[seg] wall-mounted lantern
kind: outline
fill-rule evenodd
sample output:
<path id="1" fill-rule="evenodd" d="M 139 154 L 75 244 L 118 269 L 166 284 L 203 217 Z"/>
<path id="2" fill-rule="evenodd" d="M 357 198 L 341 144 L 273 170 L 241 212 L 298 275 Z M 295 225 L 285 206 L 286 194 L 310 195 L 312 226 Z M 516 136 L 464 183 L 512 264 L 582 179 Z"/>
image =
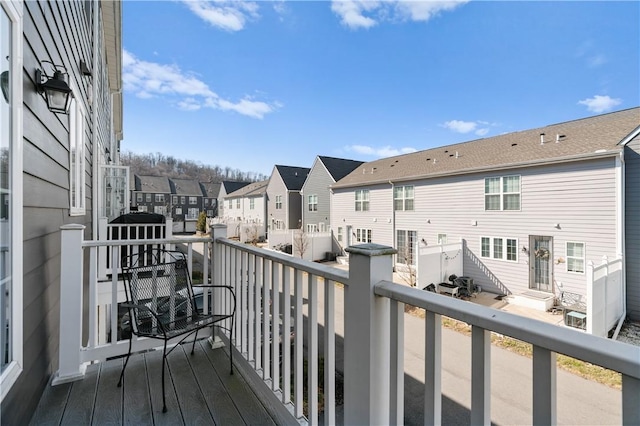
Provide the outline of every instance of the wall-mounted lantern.
<path id="1" fill-rule="evenodd" d="M 40 69 L 36 70 L 35 80 L 36 88 L 39 93 L 44 93 L 48 108 L 51 112 L 68 114 L 68 112 L 72 97 L 72 91 L 65 80 L 66 68 L 60 65 L 51 64 L 54 69 L 53 75 L 50 76 Z M 49 63 L 48 61 L 42 61 Z"/>

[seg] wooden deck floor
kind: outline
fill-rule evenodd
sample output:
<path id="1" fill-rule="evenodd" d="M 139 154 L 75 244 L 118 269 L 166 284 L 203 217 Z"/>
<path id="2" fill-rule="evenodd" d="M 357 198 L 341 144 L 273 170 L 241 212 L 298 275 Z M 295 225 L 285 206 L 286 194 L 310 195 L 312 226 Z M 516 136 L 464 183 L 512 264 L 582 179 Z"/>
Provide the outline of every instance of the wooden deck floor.
<path id="1" fill-rule="evenodd" d="M 273 419 L 238 372 L 230 376 L 228 355 L 222 349 L 212 350 L 205 339 L 196 344 L 195 355 L 190 354 L 190 345 L 179 346 L 169 356 L 169 367 L 166 379 L 167 413 L 162 413 L 161 363 L 162 351 L 156 351 L 132 356 L 127 367 L 124 385 L 118 389 L 117 383 L 124 359 L 118 359 L 89 366 L 85 378 L 76 382 L 47 387 L 31 421 L 31 425 L 122 425 L 126 424 L 145 425 L 177 425 L 181 424 L 224 425 L 275 425 Z"/>

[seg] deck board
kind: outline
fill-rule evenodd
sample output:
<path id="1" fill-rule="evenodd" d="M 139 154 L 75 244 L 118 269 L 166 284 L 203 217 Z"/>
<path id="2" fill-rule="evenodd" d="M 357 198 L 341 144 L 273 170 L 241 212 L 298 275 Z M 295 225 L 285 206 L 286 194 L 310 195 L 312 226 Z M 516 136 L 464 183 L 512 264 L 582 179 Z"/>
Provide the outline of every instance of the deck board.
<path id="1" fill-rule="evenodd" d="M 31 425 L 65 424 L 122 425 L 126 424 L 155 425 L 201 424 L 206 425 L 276 424 L 240 374 L 229 375 L 229 359 L 227 353 L 219 349 L 213 351 L 204 339 L 196 344 L 196 352 L 191 356 L 191 345 L 179 346 L 169 356 L 169 368 L 165 377 L 168 413 L 162 413 L 161 365 L 163 352 L 156 351 L 132 355 L 126 370 L 123 387 L 118 388 L 117 384 L 123 363 L 123 358 L 116 359 L 89 366 L 83 380 L 56 386 L 47 386 L 31 421 Z"/>

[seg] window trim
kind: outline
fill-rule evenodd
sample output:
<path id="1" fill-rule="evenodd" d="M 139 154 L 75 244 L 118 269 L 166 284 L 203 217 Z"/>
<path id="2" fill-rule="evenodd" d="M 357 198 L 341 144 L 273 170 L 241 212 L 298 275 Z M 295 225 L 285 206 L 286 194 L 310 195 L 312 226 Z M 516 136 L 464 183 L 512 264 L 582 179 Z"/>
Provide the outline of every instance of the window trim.
<path id="1" fill-rule="evenodd" d="M 566 272 L 571 274 L 584 275 L 586 272 L 586 243 L 578 241 L 566 241 L 565 246 L 566 264 L 565 262 L 566 268 Z M 582 272 L 570 270 L 569 267 L 569 258 L 578 259 L 578 256 L 569 256 L 568 251 L 568 245 L 571 244 L 581 244 L 582 246 L 583 255 L 581 259 L 582 261 Z"/>
<path id="2" fill-rule="evenodd" d="M 355 190 L 354 194 L 354 198 L 355 204 L 354 208 L 356 212 L 361 211 L 369 211 L 370 205 L 370 191 L 367 189 L 362 189 L 358 190 Z M 357 197 L 360 193 L 360 199 Z"/>
<path id="3" fill-rule="evenodd" d="M 317 212 L 318 210 L 318 198 L 317 194 L 311 194 L 313 195 L 308 195 L 308 211 Z"/>
<path id="4" fill-rule="evenodd" d="M 69 175 L 70 179 L 69 198 L 69 216 L 83 216 L 86 212 L 86 160 L 85 156 L 86 148 L 86 142 L 85 123 L 87 114 L 82 103 L 74 98 L 71 103 L 69 114 Z M 76 148 L 74 160 L 74 153 L 71 148 L 73 145 Z M 75 184 L 76 189 L 75 196 L 72 190 Z M 71 165 L 76 164 L 74 169 Z"/>
<path id="5" fill-rule="evenodd" d="M 11 126 L 12 130 L 11 147 L 11 170 L 12 188 L 20 188 L 20 190 L 12 192 L 12 201 L 10 209 L 12 224 L 11 242 L 12 254 L 11 263 L 12 267 L 11 332 L 11 343 L 12 353 L 8 364 L 0 376 L 0 401 L 4 400 L 23 370 L 23 327 L 24 323 L 23 312 L 23 170 L 23 131 L 22 126 L 23 104 L 23 81 L 22 77 L 23 69 L 23 6 L 21 2 L 10 0 L 2 3 L 1 7 L 7 15 L 11 24 L 11 51 L 15 60 L 10 63 L 10 73 L 20 78 L 11 78 L 12 107 Z"/>
<path id="6" fill-rule="evenodd" d="M 372 229 L 362 228 L 357 228 L 355 229 L 356 237 L 356 242 L 361 243 L 371 243 L 372 241 Z M 366 240 L 361 239 L 364 236 Z"/>
<path id="7" fill-rule="evenodd" d="M 514 212 L 522 210 L 522 175 L 518 174 L 511 174 L 513 175 L 495 176 L 491 176 L 483 178 L 484 190 L 484 211 L 492 212 L 495 211 L 501 211 Z M 518 192 L 504 192 L 504 179 L 510 177 L 518 177 Z M 505 195 L 513 195 L 516 194 L 519 196 L 519 209 L 505 209 Z M 487 179 L 499 179 L 499 192 L 487 193 Z M 499 196 L 499 209 L 487 209 L 487 196 Z"/>
<path id="8" fill-rule="evenodd" d="M 394 211 L 415 211 L 415 185 L 403 185 L 401 186 L 395 186 L 393 189 Z M 406 193 L 409 188 L 411 189 L 412 195 L 411 197 L 408 197 Z M 411 208 L 407 208 L 407 202 L 412 200 Z M 401 208 L 397 205 L 401 202 Z M 400 197 L 397 196 L 400 191 Z"/>
<path id="9" fill-rule="evenodd" d="M 396 248 L 397 252 L 396 257 L 396 263 L 398 264 L 410 266 L 416 266 L 417 258 L 417 252 L 418 230 L 396 229 Z M 402 233 L 406 244 L 410 247 L 409 252 L 412 262 L 410 265 L 405 262 L 406 260 L 405 254 L 401 252 L 401 249 L 404 248 L 404 243 L 402 248 L 400 247 L 399 240 L 400 233 Z M 410 236 L 413 232 L 413 240 L 412 242 Z"/>
<path id="10" fill-rule="evenodd" d="M 278 210 L 282 209 L 282 195 L 275 195 L 275 209 Z"/>
<path id="11" fill-rule="evenodd" d="M 517 238 L 507 237 L 492 236 L 488 235 L 480 236 L 480 251 L 479 249 L 480 258 L 485 259 L 508 262 L 513 263 L 519 263 L 519 255 L 518 250 L 519 244 Z M 515 241 L 515 260 L 508 259 L 508 241 Z M 494 243 L 495 240 L 501 240 L 502 257 L 494 257 L 495 246 Z M 483 253 L 483 239 L 489 239 L 489 256 L 485 256 Z"/>
<path id="12" fill-rule="evenodd" d="M 249 209 L 251 210 L 255 209 L 255 198 L 250 198 L 249 201 Z"/>

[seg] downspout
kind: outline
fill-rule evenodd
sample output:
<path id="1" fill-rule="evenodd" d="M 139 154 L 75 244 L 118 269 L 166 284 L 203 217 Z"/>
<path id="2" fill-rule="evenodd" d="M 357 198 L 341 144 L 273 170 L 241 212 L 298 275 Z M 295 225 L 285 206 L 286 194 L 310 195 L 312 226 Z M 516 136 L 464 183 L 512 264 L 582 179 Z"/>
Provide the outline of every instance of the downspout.
<path id="1" fill-rule="evenodd" d="M 395 249 L 396 243 L 396 224 L 395 201 L 395 197 L 394 193 L 395 187 L 394 183 L 390 180 L 388 182 L 391 186 L 391 204 L 392 220 L 392 224 L 391 229 L 392 235 L 391 242 L 392 240 L 392 245 Z M 394 271 L 395 269 L 395 259 L 394 261 Z"/>
<path id="2" fill-rule="evenodd" d="M 618 243 L 618 254 L 622 259 L 621 268 L 622 302 L 623 309 L 614 333 L 611 340 L 616 340 L 620 331 L 627 314 L 626 305 L 627 305 L 626 290 L 626 267 L 625 224 L 626 220 L 625 187 L 626 184 L 625 177 L 624 145 L 621 151 L 619 157 L 616 157 L 616 178 L 619 187 L 618 210 L 617 215 L 618 229 L 616 230 Z"/>
<path id="3" fill-rule="evenodd" d="M 92 133 L 93 161 L 92 184 L 94 196 L 92 198 L 92 239 L 98 239 L 98 221 L 99 213 L 98 209 L 101 192 L 99 185 L 100 165 L 100 159 L 102 152 L 98 149 L 97 124 L 97 110 L 96 105 L 98 100 L 97 96 L 98 92 L 98 88 L 96 82 L 96 77 L 98 70 L 98 34 L 99 28 L 98 24 L 100 1 L 94 1 L 92 11 L 92 56 L 92 66 L 91 87 L 92 91 L 91 96 L 92 101 L 90 105 L 91 111 Z"/>

